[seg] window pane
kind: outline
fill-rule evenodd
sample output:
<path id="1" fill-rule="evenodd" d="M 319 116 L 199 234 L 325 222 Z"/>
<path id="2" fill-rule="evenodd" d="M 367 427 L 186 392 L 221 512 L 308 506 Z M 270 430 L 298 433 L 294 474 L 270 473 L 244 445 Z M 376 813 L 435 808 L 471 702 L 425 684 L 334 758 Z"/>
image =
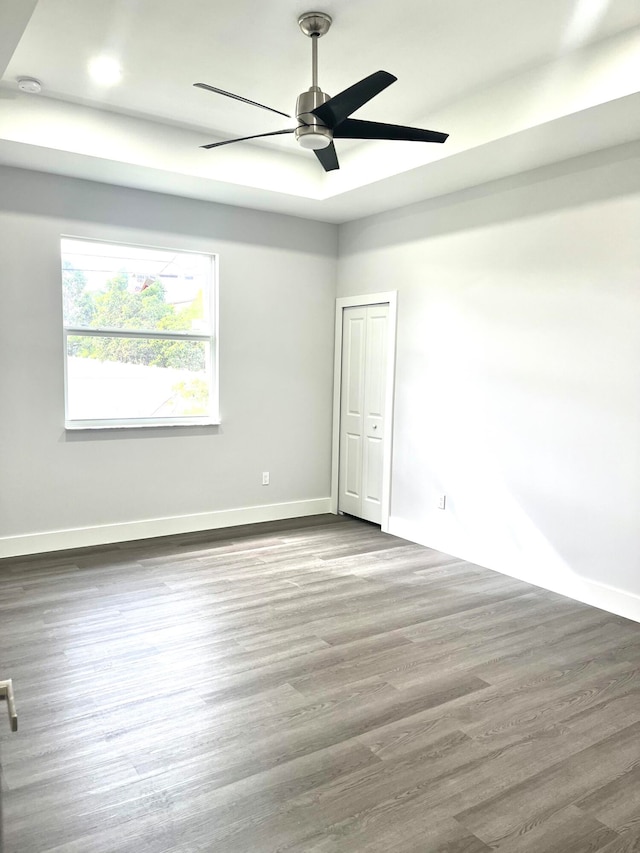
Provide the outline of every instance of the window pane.
<path id="1" fill-rule="evenodd" d="M 209 295 L 211 291 L 212 259 L 209 255 L 62 238 L 63 320 L 68 327 L 111 328 L 121 330 L 160 330 L 208 333 L 210 329 L 210 314 Z"/>
<path id="2" fill-rule="evenodd" d="M 69 335 L 67 341 L 67 415 L 69 420 L 116 420 L 132 418 L 183 418 L 207 416 L 210 412 L 208 365 L 210 356 L 208 343 L 199 341 L 181 341 Z"/>

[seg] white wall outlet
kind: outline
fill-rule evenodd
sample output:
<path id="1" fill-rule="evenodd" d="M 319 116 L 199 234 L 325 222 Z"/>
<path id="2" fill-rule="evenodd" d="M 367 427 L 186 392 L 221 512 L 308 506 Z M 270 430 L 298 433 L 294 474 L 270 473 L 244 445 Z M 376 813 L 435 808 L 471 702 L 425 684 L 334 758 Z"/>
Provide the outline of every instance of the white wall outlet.
<path id="1" fill-rule="evenodd" d="M 270 481 L 270 476 L 269 472 L 263 472 L 262 475 L 262 485 L 269 485 Z"/>
<path id="2" fill-rule="evenodd" d="M 443 494 L 439 496 L 438 503 L 438 507 L 441 511 L 446 509 L 446 495 Z"/>

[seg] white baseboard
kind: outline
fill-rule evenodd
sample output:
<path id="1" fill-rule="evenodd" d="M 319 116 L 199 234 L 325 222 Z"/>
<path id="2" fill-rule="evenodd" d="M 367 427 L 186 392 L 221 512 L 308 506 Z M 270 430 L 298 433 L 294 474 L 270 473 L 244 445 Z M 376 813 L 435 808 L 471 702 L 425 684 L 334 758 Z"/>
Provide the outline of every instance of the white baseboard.
<path id="1" fill-rule="evenodd" d="M 179 516 L 141 520 L 79 528 L 34 533 L 0 538 L 0 558 L 20 556 L 97 545 L 101 545 L 182 533 L 189 533 L 212 529 L 322 514 L 330 512 L 330 497 L 275 504 L 240 508 Z"/>
<path id="2" fill-rule="evenodd" d="M 451 555 L 458 558 L 564 596 L 640 623 L 640 595 L 579 576 L 574 572 L 566 572 L 562 574 L 548 574 L 543 577 L 538 573 L 534 576 L 531 571 L 510 563 L 506 566 L 489 565 L 487 560 L 480 559 L 471 553 L 454 553 L 441 543 L 430 541 L 424 530 L 406 520 L 391 516 L 389 523 L 389 533 L 407 540 Z"/>

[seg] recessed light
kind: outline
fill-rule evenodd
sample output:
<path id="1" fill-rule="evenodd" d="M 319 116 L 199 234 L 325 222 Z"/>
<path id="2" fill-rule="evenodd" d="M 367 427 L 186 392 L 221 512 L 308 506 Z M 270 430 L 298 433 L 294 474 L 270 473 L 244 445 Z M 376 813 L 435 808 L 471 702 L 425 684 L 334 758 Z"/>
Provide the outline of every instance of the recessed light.
<path id="1" fill-rule="evenodd" d="M 31 94 L 37 94 L 41 92 L 42 87 L 41 83 L 37 79 L 28 77 L 21 77 L 17 79 L 17 84 L 20 91 Z"/>
<path id="2" fill-rule="evenodd" d="M 100 85 L 108 86 L 116 84 L 120 81 L 122 74 L 120 64 L 113 58 L 106 56 L 101 56 L 93 59 L 89 64 L 89 72 L 93 80 Z"/>

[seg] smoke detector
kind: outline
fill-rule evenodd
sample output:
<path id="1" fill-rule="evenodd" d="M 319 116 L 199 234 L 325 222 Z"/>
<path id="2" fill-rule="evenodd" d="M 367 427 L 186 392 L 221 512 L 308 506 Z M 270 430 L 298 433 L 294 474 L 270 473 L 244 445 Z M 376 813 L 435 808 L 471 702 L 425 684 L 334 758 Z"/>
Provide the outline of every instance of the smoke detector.
<path id="1" fill-rule="evenodd" d="M 17 79 L 17 84 L 20 91 L 31 94 L 37 94 L 41 92 L 42 88 L 42 84 L 37 79 L 29 77 L 21 77 Z"/>

